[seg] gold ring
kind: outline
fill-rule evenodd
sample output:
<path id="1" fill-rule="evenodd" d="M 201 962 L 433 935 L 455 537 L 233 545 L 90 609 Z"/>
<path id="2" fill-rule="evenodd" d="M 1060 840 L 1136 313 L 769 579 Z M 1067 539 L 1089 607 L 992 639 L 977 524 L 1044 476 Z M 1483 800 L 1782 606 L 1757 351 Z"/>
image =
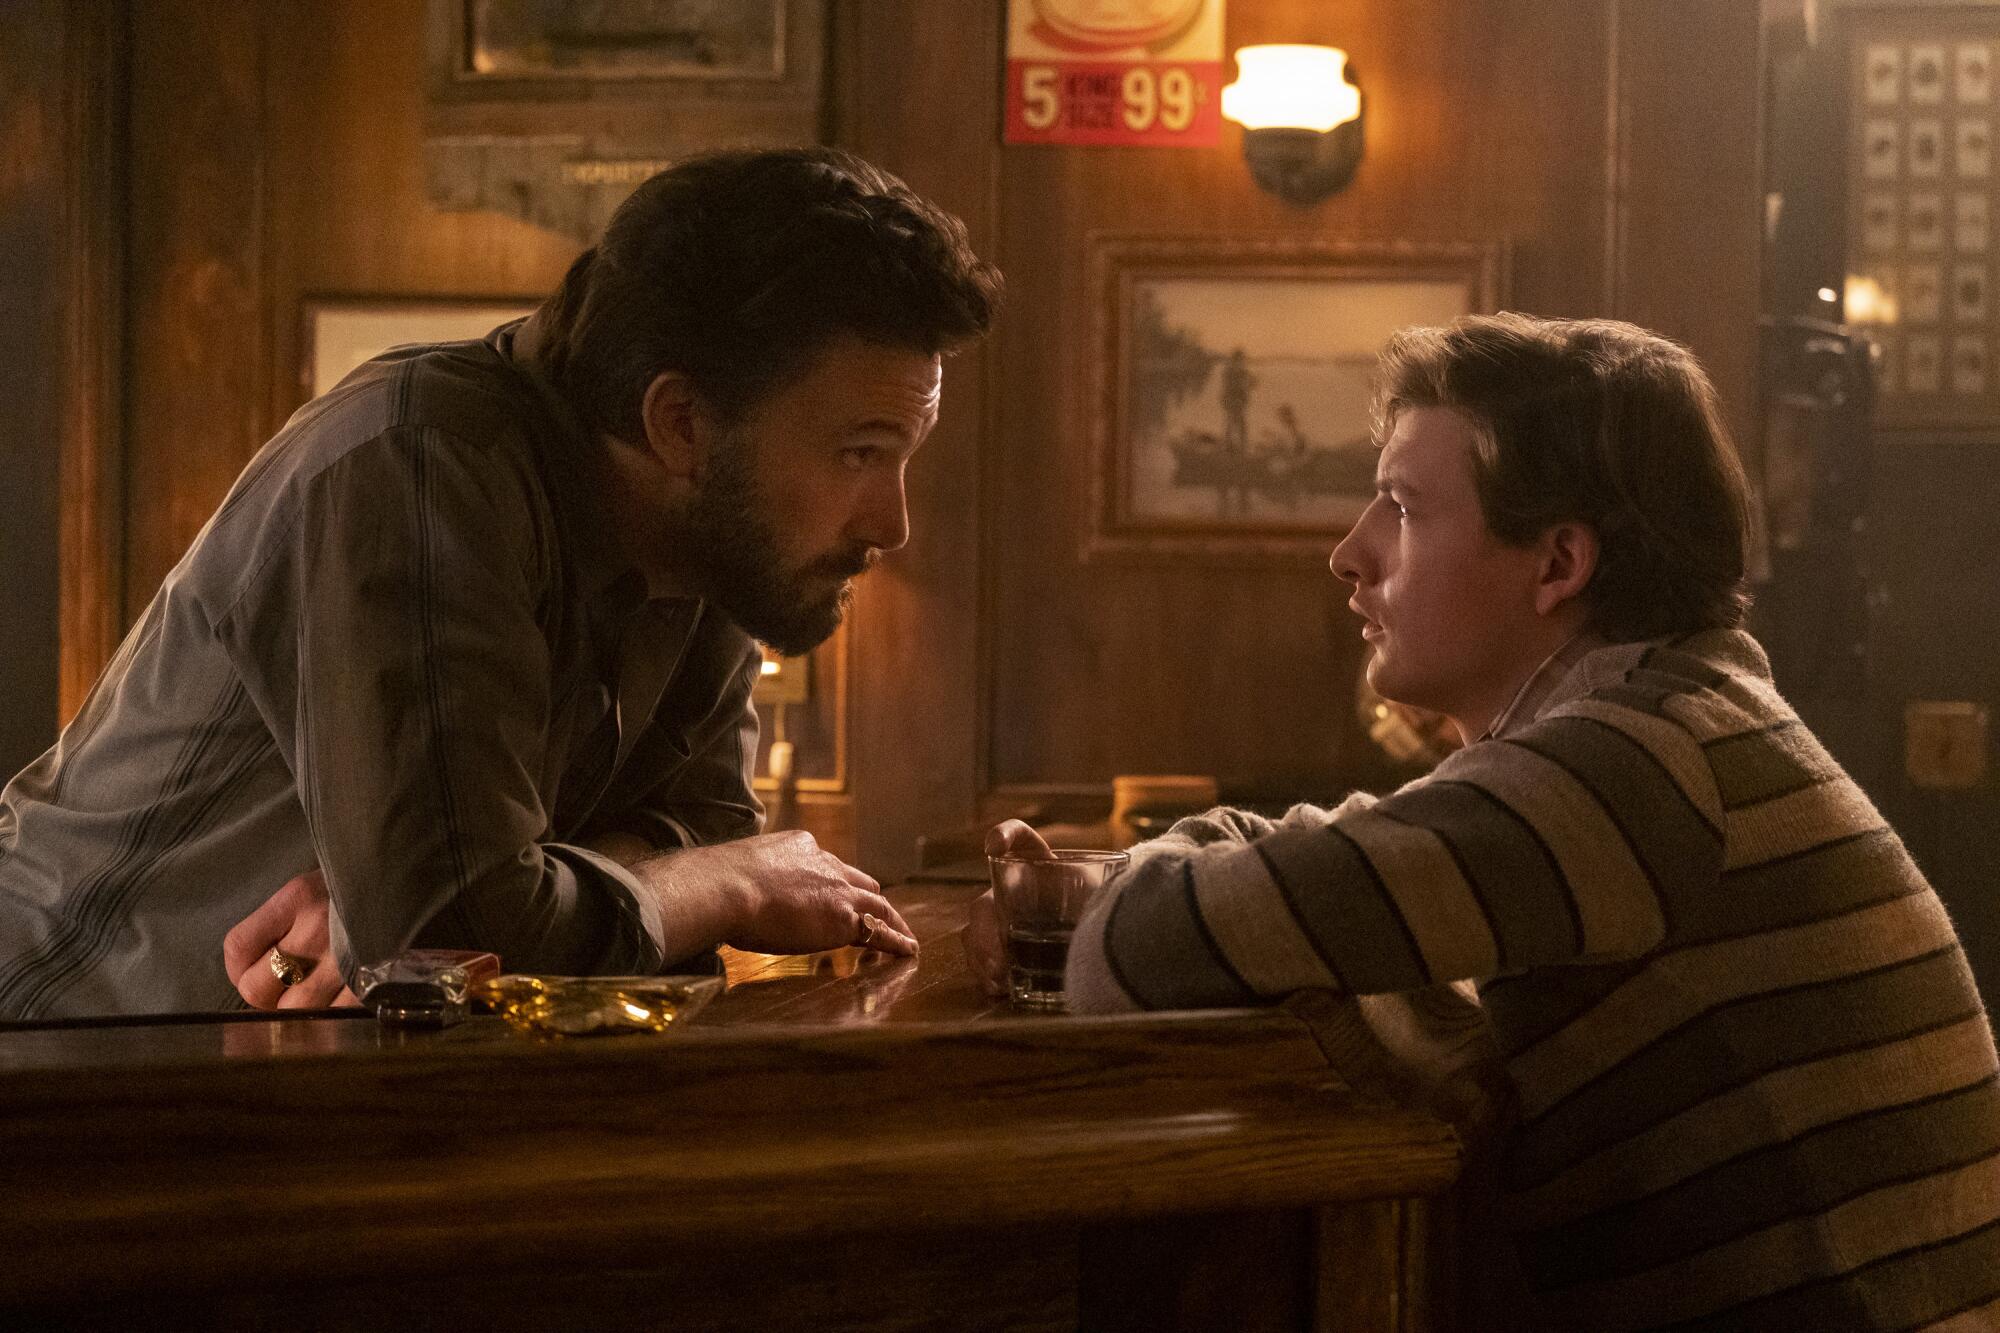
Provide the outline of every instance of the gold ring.
<path id="1" fill-rule="evenodd" d="M 877 933 L 885 927 L 885 923 L 872 914 L 863 913 L 858 920 L 863 932 L 856 941 L 857 946 L 866 949 L 874 949 Z"/>
<path id="2" fill-rule="evenodd" d="M 298 984 L 306 979 L 310 971 L 304 960 L 290 955 L 273 946 L 268 958 L 268 968 L 283 986 L 288 987 Z"/>

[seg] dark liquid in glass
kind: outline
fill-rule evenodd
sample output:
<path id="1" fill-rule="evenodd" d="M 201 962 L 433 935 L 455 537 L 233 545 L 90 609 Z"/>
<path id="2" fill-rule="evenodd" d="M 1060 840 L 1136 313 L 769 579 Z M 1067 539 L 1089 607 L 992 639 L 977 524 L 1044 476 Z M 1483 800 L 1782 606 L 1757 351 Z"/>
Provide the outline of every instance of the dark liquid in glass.
<path id="1" fill-rule="evenodd" d="M 1063 999 L 1063 976 L 1073 928 L 1067 925 L 1024 925 L 1010 928 L 1007 937 L 1010 994 L 1017 1003 L 1060 1005 Z"/>

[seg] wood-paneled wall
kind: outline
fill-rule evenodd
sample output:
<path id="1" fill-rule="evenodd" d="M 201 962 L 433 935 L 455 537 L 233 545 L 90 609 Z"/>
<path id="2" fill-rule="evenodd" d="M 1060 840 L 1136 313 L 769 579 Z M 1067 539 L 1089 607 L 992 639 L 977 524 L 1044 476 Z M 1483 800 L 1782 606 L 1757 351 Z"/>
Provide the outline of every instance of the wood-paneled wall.
<path id="1" fill-rule="evenodd" d="M 1601 7 L 1432 2 L 1333 6 L 1289 2 L 1231 5 L 1226 47 L 1276 40 L 1344 46 L 1370 101 L 1366 159 L 1347 191 L 1305 210 L 1256 189 L 1243 165 L 1233 125 L 1218 150 L 1002 149 L 1005 214 L 999 254 L 1016 301 L 999 341 L 997 379 L 1007 386 L 995 453 L 990 785 L 1029 794 L 1043 782 L 1106 784 L 1116 772 L 1208 772 L 1230 781 L 1295 782 L 1298 795 L 1327 794 L 1361 762 L 1350 687 L 1363 645 L 1323 550 L 1252 566 L 1189 555 L 1083 560 L 1090 523 L 1095 305 L 1089 251 L 1093 234 L 1136 232 L 1230 237 L 1515 242 L 1518 263 L 1510 304 L 1547 314 L 1594 311 L 1599 293 L 1602 103 L 1606 65 Z"/>
<path id="2" fill-rule="evenodd" d="M 35 1 L 0 8 L 0 780 L 25 764 L 51 743 L 66 700 L 78 698 L 117 634 L 115 564 L 118 541 L 115 430 L 120 225 L 116 148 L 122 109 L 116 96 L 123 70 L 123 28 L 114 9 Z"/>
<path id="3" fill-rule="evenodd" d="M 6 318 L 0 324 L 0 400 L 7 404 L 6 430 L 0 433 L 0 464 L 9 479 L 0 536 L 0 622 L 9 626 L 0 677 L 9 705 L 0 714 L 0 761 L 23 765 L 45 744 L 56 706 L 57 471 L 50 445 L 61 420 L 60 386 L 41 372 L 60 360 L 61 287 L 55 276 L 65 213 L 65 181 L 60 157 L 64 106 L 62 30 L 50 3 L 12 9 L 0 17 L 0 201 L 0 243 L 9 255 L 0 283 Z"/>
<path id="4" fill-rule="evenodd" d="M 1004 0 L 834 0 L 829 35 L 829 132 L 965 218 L 977 247 L 1007 270 L 1010 305 L 993 339 L 949 365 L 943 422 L 911 473 L 912 544 L 860 587 L 854 613 L 849 792 L 807 806 L 808 823 L 879 874 L 907 870 L 915 836 L 1051 794 L 1102 793 L 1116 771 L 1194 771 L 1324 793 L 1370 764 L 1349 706 L 1360 641 L 1321 555 L 1247 567 L 1193 557 L 1085 562 L 1094 310 L 1087 246 L 1097 232 L 1497 242 L 1511 252 L 1509 305 L 1546 314 L 1629 314 L 1686 339 L 1709 361 L 1740 425 L 1750 418 L 1755 351 L 1757 13 L 1728 0 L 1231 0 L 1226 41 L 1320 40 L 1347 47 L 1370 98 L 1368 157 L 1348 191 L 1308 211 L 1282 204 L 1251 185 L 1231 126 L 1216 150 L 1003 147 L 998 140 Z M 422 7 L 402 0 L 214 6 L 188 0 L 130 6 L 129 356 L 125 365 L 124 518 L 115 618 L 130 622 L 248 458 L 297 403 L 300 302 L 311 293 L 535 296 L 555 284 L 577 243 L 495 214 L 441 214 L 422 193 Z"/>
<path id="5" fill-rule="evenodd" d="M 299 404 L 302 303 L 310 295 L 539 296 L 553 287 L 581 245 L 499 214 L 438 212 L 425 200 L 421 151 L 424 83 L 423 6 L 400 0 L 356 0 L 333 8 L 300 0 L 220 7 L 195 0 L 151 0 L 133 7 L 130 432 L 126 450 L 131 488 L 126 614 L 133 617 L 186 547 L 249 457 Z"/>
<path id="6" fill-rule="evenodd" d="M 1244 171 L 1233 126 L 1218 150 L 1002 147 L 997 131 L 999 0 L 989 0 L 985 25 L 914 1 L 866 5 L 869 40 L 849 29 L 840 48 L 844 139 L 965 213 L 1009 277 L 1009 311 L 977 362 L 949 376 L 946 419 L 962 431 L 960 410 L 982 414 L 980 467 L 966 469 L 963 436 L 945 434 L 916 468 L 932 477 L 912 516 L 942 534 L 905 554 L 895 589 L 870 594 L 896 607 L 893 651 L 864 617 L 858 655 L 896 676 L 858 721 L 886 744 L 863 763 L 856 813 L 868 854 L 891 865 L 914 834 L 962 814 L 968 791 L 988 816 L 1053 798 L 1107 793 L 1113 773 L 1197 771 L 1277 793 L 1324 794 L 1380 771 L 1353 717 L 1351 688 L 1363 645 L 1322 554 L 1251 565 L 1190 556 L 1088 561 L 1097 309 L 1089 246 L 1097 234 L 1138 232 L 1213 237 L 1460 241 L 1505 244 L 1511 261 L 1507 306 L 1543 314 L 1629 317 L 1688 341 L 1709 362 L 1745 443 L 1754 414 L 1758 230 L 1758 14 L 1733 0 L 1416 0 L 1331 6 L 1304 0 L 1233 0 L 1225 45 L 1312 40 L 1346 47 L 1369 97 L 1368 155 L 1349 190 L 1307 211 L 1260 193 Z M 961 563 L 977 553 L 980 597 L 969 622 Z M 909 49 L 925 52 L 921 79 L 904 67 Z"/>

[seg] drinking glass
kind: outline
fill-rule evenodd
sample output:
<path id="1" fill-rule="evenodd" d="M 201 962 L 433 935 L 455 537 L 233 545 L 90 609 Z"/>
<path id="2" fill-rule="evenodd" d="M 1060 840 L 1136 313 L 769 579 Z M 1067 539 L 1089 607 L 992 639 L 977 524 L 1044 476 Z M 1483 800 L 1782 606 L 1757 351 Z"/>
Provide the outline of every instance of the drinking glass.
<path id="1" fill-rule="evenodd" d="M 1060 848 L 1045 858 L 1008 855 L 987 858 L 1004 947 L 1009 997 L 1018 1008 L 1057 1010 L 1065 1009 L 1064 970 L 1073 930 L 1096 896 L 1130 862 L 1127 852 Z"/>

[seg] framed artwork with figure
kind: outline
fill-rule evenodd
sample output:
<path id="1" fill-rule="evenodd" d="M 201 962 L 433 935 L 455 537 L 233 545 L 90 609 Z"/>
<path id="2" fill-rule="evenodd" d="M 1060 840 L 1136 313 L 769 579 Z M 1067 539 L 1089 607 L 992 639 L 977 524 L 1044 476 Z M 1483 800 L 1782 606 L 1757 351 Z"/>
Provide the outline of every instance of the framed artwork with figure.
<path id="1" fill-rule="evenodd" d="M 1495 245 L 1384 243 L 1297 239 L 1099 237 L 1092 251 L 1100 299 L 1094 394 L 1096 519 L 1085 554 L 1323 555 L 1372 497 L 1375 457 L 1369 410 L 1375 357 L 1393 331 L 1495 308 L 1503 277 L 1503 253 Z"/>

